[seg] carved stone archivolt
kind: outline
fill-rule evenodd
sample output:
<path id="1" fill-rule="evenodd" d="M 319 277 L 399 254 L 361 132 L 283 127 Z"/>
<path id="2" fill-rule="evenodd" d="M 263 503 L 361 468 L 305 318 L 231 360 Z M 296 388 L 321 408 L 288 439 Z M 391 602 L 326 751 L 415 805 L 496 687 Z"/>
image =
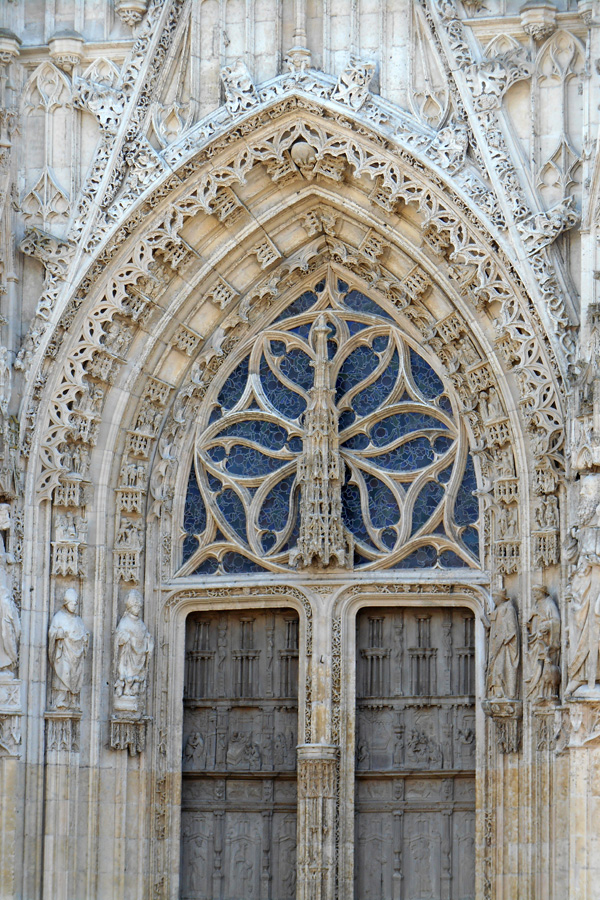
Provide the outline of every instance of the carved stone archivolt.
<path id="1" fill-rule="evenodd" d="M 362 886 L 390 876 L 394 894 L 432 895 L 432 879 L 469 897 L 476 842 L 467 774 L 475 766 L 474 659 L 490 720 L 476 757 L 517 770 L 532 744 L 521 740 L 521 722 L 532 722 L 533 749 L 551 755 L 559 744 L 583 748 L 597 739 L 596 521 L 592 512 L 580 533 L 570 597 L 560 592 L 561 524 L 569 518 L 562 483 L 565 465 L 565 376 L 573 355 L 573 312 L 563 290 L 557 253 L 579 219 L 568 193 L 579 157 L 567 139 L 538 163 L 547 202 L 533 204 L 507 151 L 504 109 L 513 86 L 539 76 L 552 48 L 490 45 L 479 56 L 453 1 L 415 6 L 414 116 L 377 95 L 383 72 L 356 54 L 329 75 L 310 69 L 310 54 L 298 43 L 281 75 L 261 85 L 250 60 L 220 49 L 225 104 L 199 121 L 198 100 L 164 93 L 161 71 L 180 55 L 171 42 L 226 33 L 206 30 L 201 3 L 188 33 L 183 2 L 136 2 L 116 6 L 123 22 L 139 27 L 124 65 L 81 64 L 72 79 L 52 66 L 36 71 L 24 94 L 42 110 L 69 105 L 99 140 L 77 202 L 47 166 L 27 185 L 23 201 L 32 224 L 21 249 L 44 264 L 44 291 L 16 367 L 28 375 L 20 447 L 29 460 L 28 501 L 40 513 L 35 532 L 49 543 L 50 597 L 65 595 L 64 609 L 50 611 L 46 758 L 63 766 L 62 752 L 87 752 L 88 717 L 106 745 L 142 759 L 113 754 L 124 791 L 139 777 L 151 850 L 149 889 L 159 899 L 173 894 L 180 851 L 170 838 L 181 820 L 184 895 L 273 895 L 329 898 L 351 890 L 355 768 Z M 0 587 L 0 756 L 19 753 L 18 597 Z M 359 713 L 348 707 L 346 610 L 331 599 L 344 589 L 356 604 L 406 602 L 412 618 L 395 616 L 392 640 L 382 639 L 384 615 L 372 615 L 359 656 L 360 678 L 370 679 Z M 583 379 L 577 470 L 592 472 L 597 457 L 592 424 L 593 365 Z M 184 610 L 197 617 L 198 629 L 186 651 L 189 677 L 182 747 L 176 642 Z M 265 614 L 260 647 L 252 628 L 264 605 L 290 602 L 303 614 L 304 646 L 289 614 L 289 647 Z M 489 806 L 483 810 L 484 897 L 493 897 L 497 836 Z M 305 684 L 298 715 L 281 685 L 298 661 Z M 8 420 L 12 389 L 9 361 L 0 359 L 0 413 Z M 400 470 L 394 461 L 411 438 L 426 463 Z M 388 418 L 401 413 L 416 427 L 384 444 Z M 267 704 L 241 702 L 259 668 Z M 458 584 L 476 616 L 452 624 Z M 563 651 L 574 715 L 559 710 Z M 394 814 L 373 834 L 369 813 L 389 799 Z M 206 518 L 193 517 L 185 499 L 195 480 Z M 375 410 L 365 400 L 386 377 L 392 389 Z M 475 634 L 489 620 L 487 674 Z M 489 804 L 498 784 L 487 767 L 480 783 Z M 365 370 L 353 383 L 348 360 L 353 352 L 365 359 Z M 277 406 L 281 385 L 306 408 Z M 435 805 L 437 819 L 411 816 L 421 801 Z M 378 798 L 385 767 L 395 774 L 388 796 Z M 298 740 L 298 818 L 291 777 Z M 84 676 L 88 660 L 94 675 L 89 707 Z M 187 787 L 183 812 L 178 806 L 180 768 Z M 319 651 L 312 660 L 313 617 L 317 619 Z M 81 616 L 68 586 L 82 589 Z M 83 617 L 94 624 L 94 658 Z M 227 665 L 240 677 L 226 689 Z M 274 488 L 285 479 L 285 503 Z"/>

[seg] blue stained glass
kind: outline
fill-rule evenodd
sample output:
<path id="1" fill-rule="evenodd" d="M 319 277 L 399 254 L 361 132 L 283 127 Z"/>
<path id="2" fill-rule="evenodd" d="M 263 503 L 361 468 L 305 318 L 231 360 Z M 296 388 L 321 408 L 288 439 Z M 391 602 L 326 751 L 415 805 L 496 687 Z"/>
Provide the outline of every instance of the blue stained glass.
<path id="1" fill-rule="evenodd" d="M 462 531 L 461 539 L 469 551 L 476 557 L 478 557 L 480 552 L 479 543 L 479 533 L 478 529 L 472 526 L 469 526 Z"/>
<path id="2" fill-rule="evenodd" d="M 289 538 L 285 545 L 283 546 L 282 551 L 288 551 L 292 548 L 294 548 L 297 544 L 300 531 L 300 512 L 298 506 L 297 510 L 296 515 Z"/>
<path id="3" fill-rule="evenodd" d="M 294 420 L 298 418 L 306 408 L 306 402 L 301 396 L 283 386 L 263 358 L 260 368 L 260 373 L 262 385 L 266 395 L 273 406 L 283 415 L 290 419 Z"/>
<path id="4" fill-rule="evenodd" d="M 281 363 L 281 370 L 284 376 L 300 386 L 305 390 L 309 390 L 312 386 L 313 382 L 314 372 L 309 356 L 297 348 L 291 348 L 284 358 Z"/>
<path id="5" fill-rule="evenodd" d="M 205 530 L 207 522 L 206 510 L 197 481 L 194 466 L 192 465 L 189 478 L 184 512 L 183 527 L 188 535 L 199 535 Z M 184 544 L 184 561 L 188 559 L 191 554 L 186 555 Z M 196 541 L 192 552 L 198 547 Z"/>
<path id="6" fill-rule="evenodd" d="M 372 546 L 363 518 L 361 506 L 360 494 L 357 486 L 347 482 L 342 488 L 342 516 L 344 524 L 356 538 Z"/>
<path id="7" fill-rule="evenodd" d="M 454 552 L 449 550 L 445 550 L 440 553 L 439 560 L 440 564 L 445 568 L 462 567 L 466 567 L 468 564 L 459 556 Z"/>
<path id="8" fill-rule="evenodd" d="M 387 348 L 389 344 L 390 340 L 390 335 L 378 335 L 373 339 L 372 346 L 374 351 L 379 354 L 384 352 Z"/>
<path id="9" fill-rule="evenodd" d="M 410 568 L 422 568 L 434 566 L 437 560 L 437 552 L 436 548 L 430 545 L 424 545 L 419 548 L 397 563 L 395 568 L 407 569 Z"/>
<path id="10" fill-rule="evenodd" d="M 410 347 L 410 358 L 412 375 L 415 383 L 424 396 L 428 399 L 433 399 L 439 396 L 444 389 L 442 381 L 429 364 L 418 354 Z"/>
<path id="11" fill-rule="evenodd" d="M 363 323 L 348 319 L 346 321 L 350 334 L 353 335 L 366 328 L 369 327 L 367 323 Z"/>
<path id="12" fill-rule="evenodd" d="M 206 575 L 215 574 L 218 569 L 218 561 L 213 557 L 207 557 L 194 571 L 192 574 L 197 575 Z"/>
<path id="13" fill-rule="evenodd" d="M 183 541 L 183 563 L 187 562 L 197 550 L 199 545 L 198 540 L 194 534 L 186 534 Z"/>
<path id="14" fill-rule="evenodd" d="M 210 473 L 207 473 L 207 478 L 210 490 L 215 493 L 221 490 L 222 486 L 222 482 Z"/>
<path id="15" fill-rule="evenodd" d="M 471 455 L 469 453 L 467 459 L 463 478 L 457 494 L 454 511 L 454 518 L 457 525 L 465 525 L 472 524 L 478 520 L 479 516 L 479 505 L 478 500 L 473 493 L 477 488 L 477 484 L 473 462 Z"/>
<path id="16" fill-rule="evenodd" d="M 264 568 L 254 562 L 241 554 L 233 552 L 227 552 L 223 558 L 223 568 L 226 573 L 233 574 L 242 574 L 249 573 L 264 572 Z"/>
<path id="17" fill-rule="evenodd" d="M 375 382 L 356 395 L 353 402 L 354 409 L 358 415 L 367 415 L 383 405 L 395 386 L 399 369 L 399 359 L 397 351 L 394 351 L 390 363 L 383 373 L 377 378 Z"/>
<path id="18" fill-rule="evenodd" d="M 453 464 L 451 464 L 437 474 L 437 480 L 443 484 L 447 484 L 451 478 L 453 469 Z"/>
<path id="19" fill-rule="evenodd" d="M 292 333 L 294 333 L 300 336 L 305 339 L 308 339 L 312 323 L 308 322 L 310 323 L 305 323 L 291 329 Z"/>
<path id="20" fill-rule="evenodd" d="M 396 501 L 393 494 L 387 486 L 373 475 L 367 475 L 363 473 L 367 489 L 369 501 L 369 511 L 374 528 L 382 528 L 394 525 L 398 523 L 400 516 L 400 512 Z"/>
<path id="21" fill-rule="evenodd" d="M 288 447 L 291 452 L 296 453 L 300 453 L 302 449 L 302 440 L 297 434 L 289 439 L 288 443 Z"/>
<path id="22" fill-rule="evenodd" d="M 417 498 L 413 508 L 412 529 L 413 534 L 422 527 L 436 510 L 444 495 L 444 490 L 443 486 L 434 481 L 428 481 L 424 486 Z"/>
<path id="23" fill-rule="evenodd" d="M 258 518 L 258 524 L 261 529 L 269 529 L 273 531 L 282 531 L 287 522 L 290 510 L 291 493 L 295 478 L 295 475 L 290 475 L 278 482 L 267 495 L 261 509 Z"/>
<path id="24" fill-rule="evenodd" d="M 372 385 L 366 385 L 394 337 L 391 327 L 384 333 L 373 338 L 370 345 L 355 347 L 340 366 L 336 388 L 337 403 L 349 390 L 359 390 L 350 409 L 338 410 L 341 451 L 346 460 L 346 480 L 342 490 L 342 513 L 344 524 L 373 558 L 367 559 L 357 550 L 354 564 L 364 567 L 386 557 L 380 547 L 395 551 L 402 514 L 394 490 L 405 500 L 408 485 L 397 484 L 392 492 L 383 481 L 384 473 L 402 473 L 402 481 L 412 481 L 416 473 L 427 469 L 427 480 L 413 505 L 411 531 L 414 536 L 436 515 L 435 534 L 446 536 L 440 506 L 448 502 L 445 487 L 456 472 L 456 435 L 436 413 L 453 415 L 443 381 L 420 353 L 406 344 L 413 381 L 425 401 L 417 404 L 408 385 L 401 400 L 386 411 L 385 406 L 397 385 L 402 355 L 395 347 L 389 364 Z M 220 572 L 239 574 L 264 571 L 261 558 L 285 553 L 297 544 L 300 519 L 295 470 L 271 486 L 256 515 L 261 551 L 257 558 L 247 547 L 246 501 L 222 481 L 225 472 L 235 488 L 245 476 L 262 480 L 291 462 L 268 454 L 283 452 L 298 456 L 304 447 L 300 435 L 290 436 L 284 420 L 302 425 L 307 399 L 282 383 L 281 376 L 305 394 L 313 387 L 314 371 L 309 354 L 278 339 L 270 338 L 270 352 L 278 359 L 274 372 L 263 355 L 258 369 L 264 394 L 281 419 L 270 423 L 261 398 L 251 401 L 257 417 L 231 423 L 230 411 L 238 404 L 248 384 L 249 355 L 228 376 L 218 396 L 209 400 L 212 422 L 219 422 L 220 431 L 200 443 L 197 464 L 202 466 L 200 486 L 191 472 L 185 504 L 183 554 L 186 562 L 199 550 L 195 535 L 206 533 L 210 512 L 218 509 L 231 530 L 245 543 L 245 548 L 237 551 L 218 528 L 215 543 L 230 544 L 221 562 L 210 556 L 196 570 L 199 575 Z M 394 320 L 378 303 L 340 280 L 337 287 L 344 295 L 342 305 L 370 321 L 364 324 L 342 314 L 335 324 L 336 311 L 329 310 L 327 347 L 330 360 L 342 350 L 342 335 L 354 335 L 373 325 L 372 316 L 378 317 L 380 325 Z M 469 455 L 453 509 L 449 511 L 459 530 L 459 552 L 469 551 L 476 559 L 479 553 L 478 500 L 472 496 L 477 487 L 473 462 Z M 325 288 L 324 280 L 292 302 L 279 316 L 280 328 L 308 340 L 317 315 L 314 309 Z M 439 551 L 427 543 L 396 564 L 397 568 L 468 565 L 452 550 Z M 352 483 L 348 460 L 352 454 L 366 453 L 368 462 L 378 474 L 361 471 L 369 513 L 364 519 L 359 486 Z M 453 459 L 435 476 L 430 471 L 446 453 Z M 277 536 L 293 523 L 285 546 L 276 551 Z M 367 523 L 379 532 L 378 547 L 370 540 Z M 244 498 L 256 498 L 258 488 L 243 491 Z M 351 437 L 344 437 L 352 426 L 361 429 Z M 215 467 L 216 476 L 208 471 L 207 463 Z M 291 319 L 303 315 L 311 321 Z M 403 445 L 392 446 L 403 438 Z"/>
<path id="25" fill-rule="evenodd" d="M 392 450 L 375 457 L 370 457 L 371 462 L 388 469 L 399 472 L 404 471 L 414 471 L 430 464 L 436 458 L 430 441 L 425 437 L 421 436 Z"/>
<path id="26" fill-rule="evenodd" d="M 262 548 L 265 553 L 268 553 L 274 546 L 276 542 L 277 538 L 276 533 L 269 531 L 262 535 L 261 542 Z"/>
<path id="27" fill-rule="evenodd" d="M 434 428 L 438 430 L 447 430 L 443 422 L 429 415 L 412 410 L 407 410 L 392 415 L 377 422 L 371 429 L 371 439 L 374 446 L 383 447 L 400 437 L 418 430 Z"/>
<path id="28" fill-rule="evenodd" d="M 336 386 L 336 402 L 348 391 L 365 379 L 369 377 L 376 368 L 379 362 L 377 354 L 370 348 L 366 346 L 359 346 L 345 359 L 339 371 Z"/>
<path id="29" fill-rule="evenodd" d="M 255 477 L 270 474 L 285 464 L 286 460 L 276 458 L 262 454 L 254 448 L 236 444 L 232 446 L 224 468 L 228 474 L 246 477 Z"/>
<path id="30" fill-rule="evenodd" d="M 434 451 L 438 456 L 442 456 L 453 445 L 453 441 L 450 437 L 444 436 L 440 436 L 435 439 L 433 446 Z"/>
<path id="31" fill-rule="evenodd" d="M 228 377 L 219 394 L 218 401 L 223 409 L 232 409 L 240 399 L 245 389 L 248 377 L 249 357 L 246 357 L 233 371 Z"/>
<path id="32" fill-rule="evenodd" d="M 388 550 L 392 550 L 394 548 L 397 538 L 397 533 L 393 528 L 387 528 L 382 531 L 381 535 L 381 539 L 384 545 Z"/>
<path id="33" fill-rule="evenodd" d="M 207 454 L 211 460 L 215 463 L 219 463 L 225 459 L 226 455 L 225 449 L 221 446 L 217 446 L 208 449 Z"/>
<path id="34" fill-rule="evenodd" d="M 452 407 L 451 403 L 449 399 L 446 395 L 442 395 L 438 400 L 438 404 L 440 408 L 450 415 L 452 415 Z"/>
<path id="35" fill-rule="evenodd" d="M 349 290 L 348 289 L 349 285 L 342 280 L 343 279 L 338 279 L 337 286 L 339 293 L 344 293 Z"/>
<path id="36" fill-rule="evenodd" d="M 250 419 L 234 423 L 222 429 L 219 433 L 218 438 L 231 437 L 242 437 L 275 451 L 280 450 L 286 445 L 288 434 L 286 429 L 274 422 L 262 419 Z"/>
<path id="37" fill-rule="evenodd" d="M 344 298 L 344 303 L 348 308 L 358 312 L 375 315 L 393 321 L 391 316 L 386 312 L 376 303 L 357 290 L 351 290 Z"/>
<path id="38" fill-rule="evenodd" d="M 370 445 L 370 440 L 364 432 L 359 432 L 347 439 L 343 444 L 344 449 L 351 450 L 364 450 Z"/>
<path id="39" fill-rule="evenodd" d="M 246 540 L 246 518 L 244 508 L 240 499 L 233 490 L 227 488 L 216 498 L 218 506 L 228 524 L 231 526 L 242 539 Z"/>
<path id="40" fill-rule="evenodd" d="M 316 294 L 311 291 L 306 291 L 290 304 L 286 307 L 275 321 L 279 322 L 288 318 L 307 312 L 315 303 L 317 299 Z"/>
<path id="41" fill-rule="evenodd" d="M 355 412 L 351 409 L 345 409 L 340 413 L 338 421 L 338 425 L 340 433 L 345 429 L 351 426 L 355 419 Z"/>

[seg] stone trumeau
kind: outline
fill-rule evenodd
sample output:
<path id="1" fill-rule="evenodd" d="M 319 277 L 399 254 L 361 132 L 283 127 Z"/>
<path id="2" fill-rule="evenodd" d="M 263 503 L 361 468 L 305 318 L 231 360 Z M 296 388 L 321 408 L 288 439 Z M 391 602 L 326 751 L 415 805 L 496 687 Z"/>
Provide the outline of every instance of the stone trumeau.
<path id="1" fill-rule="evenodd" d="M 4 0 L 0 8 L 0 900 L 600 900 L 600 160 L 600 0 Z"/>

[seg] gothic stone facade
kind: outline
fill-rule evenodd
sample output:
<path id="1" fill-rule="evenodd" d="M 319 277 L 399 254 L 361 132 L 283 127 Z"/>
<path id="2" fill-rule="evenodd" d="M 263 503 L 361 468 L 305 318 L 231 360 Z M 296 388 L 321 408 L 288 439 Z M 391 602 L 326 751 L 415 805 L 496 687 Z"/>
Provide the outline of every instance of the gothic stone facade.
<path id="1" fill-rule="evenodd" d="M 597 900 L 600 895 L 600 310 L 598 294 L 600 8 L 597 0 L 58 0 L 3 0 L 0 13 L 0 889 L 2 900 L 351 900 Z"/>

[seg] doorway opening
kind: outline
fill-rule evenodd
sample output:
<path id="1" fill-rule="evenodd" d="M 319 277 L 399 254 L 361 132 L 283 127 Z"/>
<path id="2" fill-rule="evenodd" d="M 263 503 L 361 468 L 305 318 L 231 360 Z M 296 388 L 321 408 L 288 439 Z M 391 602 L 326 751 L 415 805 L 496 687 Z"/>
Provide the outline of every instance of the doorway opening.
<path id="1" fill-rule="evenodd" d="M 389 900 L 403 896 L 415 900 L 473 900 L 475 893 L 475 751 L 474 616 L 468 609 L 387 607 L 361 609 L 356 622 L 356 647 L 355 900 Z"/>
<path id="2" fill-rule="evenodd" d="M 296 889 L 296 748 L 297 744 L 299 616 L 291 609 L 197 612 L 187 619 L 184 703 L 181 832 L 181 900 L 294 900 Z"/>

